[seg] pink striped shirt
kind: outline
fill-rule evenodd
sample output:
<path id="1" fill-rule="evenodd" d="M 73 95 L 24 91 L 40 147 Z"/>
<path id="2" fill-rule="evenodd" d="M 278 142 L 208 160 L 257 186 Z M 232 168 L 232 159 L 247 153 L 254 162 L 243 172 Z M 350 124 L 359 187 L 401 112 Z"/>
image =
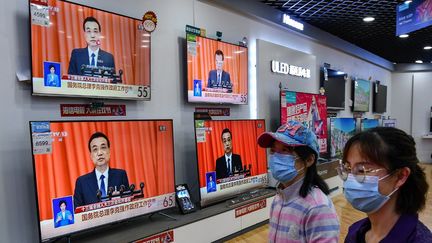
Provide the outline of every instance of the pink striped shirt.
<path id="1" fill-rule="evenodd" d="M 338 218 L 333 204 L 330 198 L 326 195 L 317 187 L 313 187 L 305 198 L 301 197 L 299 193 L 303 180 L 299 180 L 290 186 L 282 190 L 279 189 L 272 204 L 270 215 L 270 223 L 269 242 L 317 242 L 321 243 L 338 242 L 340 226 Z"/>

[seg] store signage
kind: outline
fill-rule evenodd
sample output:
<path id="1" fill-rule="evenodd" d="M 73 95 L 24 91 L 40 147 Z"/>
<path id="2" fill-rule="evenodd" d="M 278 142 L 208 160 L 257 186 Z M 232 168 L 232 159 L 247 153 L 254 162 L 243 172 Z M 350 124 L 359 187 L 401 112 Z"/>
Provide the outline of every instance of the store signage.
<path id="1" fill-rule="evenodd" d="M 311 77 L 311 73 L 310 69 L 305 68 L 293 65 L 292 65 L 274 60 L 272 60 L 271 63 L 271 71 L 275 73 L 288 74 L 294 76 L 305 78 L 309 79 Z"/>
<path id="2" fill-rule="evenodd" d="M 301 23 L 293 19 L 288 15 L 287 14 L 283 14 L 283 18 L 282 22 L 287 25 L 295 28 L 302 31 L 304 30 L 304 25 Z"/>
<path id="3" fill-rule="evenodd" d="M 266 208 L 266 199 L 262 199 L 262 200 L 256 202 L 240 207 L 235 210 L 235 217 L 237 218 L 253 212 L 261 209 Z"/>
<path id="4" fill-rule="evenodd" d="M 206 113 L 211 116 L 230 116 L 230 108 L 214 107 L 215 108 L 201 107 L 197 107 L 196 109 L 195 107 L 195 112 Z"/>
<path id="5" fill-rule="evenodd" d="M 174 242 L 174 234 L 173 230 L 171 230 L 151 236 L 134 242 L 135 243 L 161 243 L 170 242 Z"/>
<path id="6" fill-rule="evenodd" d="M 89 104 L 60 104 L 60 111 L 62 117 L 68 117 L 91 116 L 126 116 L 126 105 L 116 105 L 118 104 L 107 105 L 101 104 L 100 106 L 96 106 Z"/>
<path id="7" fill-rule="evenodd" d="M 396 15 L 396 36 L 409 33 L 429 26 L 432 24 L 431 13 L 431 5 L 429 0 L 418 0 L 410 2 L 405 1 L 397 6 Z"/>

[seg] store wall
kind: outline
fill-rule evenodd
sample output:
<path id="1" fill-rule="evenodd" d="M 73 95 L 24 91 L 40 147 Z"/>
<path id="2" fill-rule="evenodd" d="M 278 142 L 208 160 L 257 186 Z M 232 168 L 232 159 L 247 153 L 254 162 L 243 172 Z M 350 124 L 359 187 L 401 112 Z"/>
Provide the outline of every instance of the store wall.
<path id="1" fill-rule="evenodd" d="M 216 30 L 223 31 L 223 41 L 236 42 L 246 36 L 249 40 L 249 59 L 250 97 L 248 105 L 231 106 L 231 118 L 265 118 L 269 120 L 278 119 L 269 115 L 268 111 L 276 108 L 267 106 L 265 102 L 260 102 L 259 98 L 272 99 L 279 96 L 277 92 L 271 97 L 261 97 L 267 86 L 272 89 L 279 84 L 271 80 L 256 80 L 256 39 L 264 40 L 316 56 L 317 70 L 323 62 L 331 63 L 333 67 L 358 77 L 378 79 L 390 86 L 390 72 L 364 61 L 315 43 L 305 38 L 272 25 L 263 23 L 232 11 L 194 0 L 150 0 L 146 1 L 132 0 L 125 1 L 107 0 L 96 0 L 77 2 L 129 16 L 140 18 L 148 10 L 154 11 L 158 17 L 157 29 L 152 35 L 151 59 L 152 100 L 148 102 L 126 101 L 117 100 L 104 102 L 127 104 L 127 119 L 139 118 L 144 119 L 169 118 L 174 119 L 176 183 L 188 183 L 192 189 L 196 198 L 198 189 L 196 170 L 194 134 L 193 129 L 193 112 L 195 107 L 204 105 L 187 104 L 185 92 L 186 77 L 185 52 L 185 24 L 195 25 L 207 29 L 208 36 L 213 37 Z M 0 52 L 2 56 L 0 63 L 0 72 L 3 78 L 0 93 L 2 104 L 0 147 L 0 218 L 2 242 L 33 242 L 37 240 L 37 215 L 29 129 L 27 124 L 31 120 L 68 120 L 60 117 L 58 104 L 69 103 L 88 103 L 95 100 L 64 98 L 42 97 L 31 96 L 31 87 L 29 83 L 17 81 L 18 77 L 28 76 L 30 64 L 28 0 L 18 0 L 16 1 L 2 1 L 0 33 Z M 315 85 L 319 81 L 315 80 L 304 85 Z M 350 116 L 348 109 L 339 114 Z M 347 85 L 347 95 L 351 86 Z"/>
<path id="2" fill-rule="evenodd" d="M 392 82 L 393 86 L 392 91 L 392 96 L 399 98 L 392 101 L 391 106 L 394 107 L 398 107 L 391 115 L 397 119 L 397 126 L 409 133 L 414 137 L 416 143 L 417 153 L 420 161 L 432 163 L 431 155 L 432 153 L 432 139 L 421 138 L 430 132 L 430 117 L 432 104 L 432 100 L 430 98 L 430 92 L 432 89 L 432 72 L 408 72 L 406 73 L 394 73 L 392 76 Z"/>

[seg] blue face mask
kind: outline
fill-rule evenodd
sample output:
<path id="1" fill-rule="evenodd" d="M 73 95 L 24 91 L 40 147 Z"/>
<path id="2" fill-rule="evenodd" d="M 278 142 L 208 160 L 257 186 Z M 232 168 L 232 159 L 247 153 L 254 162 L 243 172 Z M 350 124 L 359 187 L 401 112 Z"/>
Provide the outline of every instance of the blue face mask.
<path id="1" fill-rule="evenodd" d="M 381 208 L 390 198 L 392 194 L 398 190 L 398 187 L 388 195 L 382 195 L 378 189 L 379 181 L 386 178 L 391 175 L 389 174 L 381 178 L 377 176 L 366 176 L 364 182 L 359 182 L 355 179 L 354 175 L 350 173 L 344 183 L 344 194 L 346 198 L 354 208 L 358 210 L 369 214 L 375 212 Z"/>
<path id="2" fill-rule="evenodd" d="M 287 182 L 292 180 L 297 176 L 298 172 L 295 167 L 295 162 L 296 158 L 294 155 L 288 154 L 287 154 L 274 153 L 270 155 L 269 160 L 270 167 L 273 177 L 280 182 Z"/>

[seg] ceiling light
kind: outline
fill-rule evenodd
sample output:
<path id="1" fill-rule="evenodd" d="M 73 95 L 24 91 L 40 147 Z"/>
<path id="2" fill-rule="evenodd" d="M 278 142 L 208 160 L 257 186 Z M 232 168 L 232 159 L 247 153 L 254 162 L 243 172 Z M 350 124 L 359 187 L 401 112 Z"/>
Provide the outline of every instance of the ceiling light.
<path id="1" fill-rule="evenodd" d="M 426 46 L 425 45 L 424 50 L 428 50 L 432 49 L 432 46 Z"/>
<path id="2" fill-rule="evenodd" d="M 408 0 L 403 3 L 408 4 L 412 2 L 411 0 Z"/>
<path id="3" fill-rule="evenodd" d="M 403 34 L 398 36 L 401 38 L 406 38 L 410 36 L 407 34 Z"/>
<path id="4" fill-rule="evenodd" d="M 368 16 L 368 17 L 363 18 L 363 21 L 366 22 L 371 22 L 375 20 L 375 18 L 373 17 Z"/>
<path id="5" fill-rule="evenodd" d="M 423 61 L 421 60 L 416 60 L 415 63 L 423 63 Z"/>

